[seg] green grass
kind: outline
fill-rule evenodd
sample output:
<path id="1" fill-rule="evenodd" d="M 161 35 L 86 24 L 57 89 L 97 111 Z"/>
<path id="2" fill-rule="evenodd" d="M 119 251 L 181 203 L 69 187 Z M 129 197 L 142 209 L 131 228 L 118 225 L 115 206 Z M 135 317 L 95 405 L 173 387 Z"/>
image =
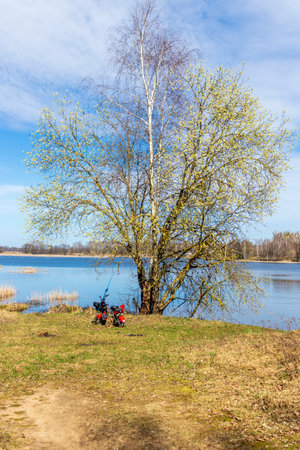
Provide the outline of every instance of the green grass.
<path id="1" fill-rule="evenodd" d="M 250 326 L 179 318 L 127 316 L 126 328 L 109 328 L 91 325 L 91 314 L 23 314 L 1 311 L 5 316 L 2 322 L 0 317 L 0 359 L 1 387 L 0 402 L 7 403 L 32 392 L 40 386 L 50 385 L 55 388 L 65 388 L 88 398 L 93 404 L 93 425 L 89 429 L 90 440 L 97 440 L 99 426 L 104 422 L 107 431 L 113 426 L 136 439 L 135 445 L 138 449 L 140 441 L 150 439 L 154 430 L 164 443 L 162 447 L 152 437 L 153 448 L 280 448 L 297 448 L 299 443 L 298 424 L 299 406 L 296 401 L 298 386 L 298 364 L 299 332 L 281 332 Z M 17 436 L 18 431 L 0 427 L 0 449 L 2 436 Z M 47 331 L 50 337 L 39 336 Z"/>

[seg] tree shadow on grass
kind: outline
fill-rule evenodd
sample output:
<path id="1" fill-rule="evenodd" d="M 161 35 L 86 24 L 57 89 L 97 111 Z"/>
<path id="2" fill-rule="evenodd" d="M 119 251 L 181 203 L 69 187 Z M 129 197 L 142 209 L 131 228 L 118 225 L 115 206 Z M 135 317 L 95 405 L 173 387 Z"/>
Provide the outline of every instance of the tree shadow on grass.
<path id="1" fill-rule="evenodd" d="M 116 419 L 116 421 L 103 422 L 97 430 L 94 424 L 89 430 L 84 438 L 81 442 L 83 446 L 86 445 L 97 448 L 105 449 L 124 450 L 165 450 L 170 448 L 174 448 L 175 443 L 167 433 L 163 431 L 158 420 L 151 415 L 144 414 L 137 416 L 125 417 Z"/>
<path id="2" fill-rule="evenodd" d="M 130 428 L 130 435 L 126 436 L 126 440 L 120 448 L 120 450 L 126 450 L 131 448 L 148 449 L 165 449 L 169 447 L 170 441 L 168 436 L 163 431 L 157 420 L 144 415 L 139 417 L 136 421 L 134 421 L 129 424 Z"/>

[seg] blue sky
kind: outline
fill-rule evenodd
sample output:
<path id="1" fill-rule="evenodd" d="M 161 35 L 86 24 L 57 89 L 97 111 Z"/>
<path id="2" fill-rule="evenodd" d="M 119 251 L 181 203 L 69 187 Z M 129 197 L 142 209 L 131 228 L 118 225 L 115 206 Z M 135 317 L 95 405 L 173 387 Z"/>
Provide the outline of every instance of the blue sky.
<path id="1" fill-rule="evenodd" d="M 0 245 L 21 245 L 30 239 L 30 235 L 24 235 L 24 219 L 19 210 L 18 199 L 25 187 L 37 182 L 37 177 L 27 173 L 23 162 L 24 154 L 30 147 L 30 133 L 34 131 L 36 120 L 42 107 L 49 105 L 54 91 L 64 92 L 66 88 L 76 89 L 85 76 L 100 80 L 108 74 L 108 62 L 107 45 L 109 36 L 125 17 L 132 2 L 125 0 L 52 0 L 48 2 L 41 0 L 0 0 Z M 157 2 L 165 22 L 183 35 L 191 46 L 199 48 L 203 62 L 211 68 L 221 65 L 239 69 L 245 61 L 245 71 L 255 92 L 263 105 L 277 115 L 285 110 L 293 128 L 299 129 L 300 121 L 300 26 L 300 0 L 162 0 Z M 300 143 L 291 157 L 292 169 L 286 176 L 286 189 L 282 191 L 276 213 L 265 221 L 265 225 L 250 233 L 252 239 L 272 236 L 273 231 L 300 231 Z"/>

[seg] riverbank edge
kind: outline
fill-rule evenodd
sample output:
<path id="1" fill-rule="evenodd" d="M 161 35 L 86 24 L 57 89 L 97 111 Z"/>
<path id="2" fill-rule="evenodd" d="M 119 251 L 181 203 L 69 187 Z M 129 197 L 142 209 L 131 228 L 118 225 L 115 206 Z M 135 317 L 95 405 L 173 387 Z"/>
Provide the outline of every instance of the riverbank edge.
<path id="1" fill-rule="evenodd" d="M 129 258 L 129 256 L 124 256 L 118 255 L 120 256 L 108 255 L 100 255 L 80 254 L 68 254 L 64 255 L 60 254 L 32 254 L 17 252 L 2 252 L 4 253 L 0 253 L 0 257 L 2 256 L 31 257 L 47 257 L 70 258 L 74 257 L 91 258 L 98 258 L 96 259 L 103 258 L 109 258 L 116 257 L 125 258 Z"/>
<path id="2" fill-rule="evenodd" d="M 32 254 L 17 252 L 4 252 L 0 253 L 0 257 L 3 256 L 14 256 L 21 257 L 19 256 L 29 257 L 43 257 L 74 258 L 76 257 L 101 259 L 105 258 L 109 259 L 110 258 L 130 258 L 130 256 L 118 255 L 110 255 L 104 254 L 94 255 L 78 253 L 72 254 L 60 255 L 62 254 Z M 285 264 L 300 264 L 300 261 L 280 260 L 272 261 L 258 260 L 254 260 L 249 259 L 245 260 L 237 260 L 237 262 L 248 263 L 264 263 Z"/>

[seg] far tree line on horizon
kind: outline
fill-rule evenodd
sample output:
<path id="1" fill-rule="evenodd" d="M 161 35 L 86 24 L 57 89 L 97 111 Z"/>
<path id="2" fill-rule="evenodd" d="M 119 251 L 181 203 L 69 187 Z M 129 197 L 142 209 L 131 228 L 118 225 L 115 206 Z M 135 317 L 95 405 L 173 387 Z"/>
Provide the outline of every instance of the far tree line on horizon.
<path id="1" fill-rule="evenodd" d="M 273 233 L 273 237 L 269 239 L 259 239 L 254 242 L 247 239 L 239 240 L 231 242 L 228 247 L 228 251 L 233 251 L 235 256 L 236 260 L 241 261 L 245 260 L 258 261 L 285 261 L 300 262 L 300 232 L 290 232 L 286 231 L 284 232 Z M 42 242 L 36 241 L 26 243 L 20 247 L 4 246 L 0 246 L 0 253 L 7 252 L 18 252 L 26 254 L 39 255 L 78 255 L 101 256 L 108 256 L 115 253 L 121 257 L 131 257 L 125 247 L 118 243 L 104 242 L 89 242 L 84 244 L 80 241 L 70 244 L 60 244 L 48 245 Z"/>
<path id="2" fill-rule="evenodd" d="M 93 242 L 118 242 L 114 250 L 115 256 L 122 246 L 134 262 L 140 290 L 139 311 L 143 314 L 162 313 L 174 300 L 189 303 L 192 311 L 237 308 L 255 303 L 260 288 L 246 267 L 235 262 L 239 249 L 234 247 L 235 243 L 243 241 L 245 230 L 272 213 L 288 162 L 288 155 L 293 143 L 293 136 L 284 117 L 278 120 L 261 105 L 244 78 L 242 71 L 233 71 L 222 67 L 210 72 L 199 60 L 198 52 L 190 50 L 179 36 L 164 26 L 152 1 L 138 2 L 111 41 L 110 53 L 116 78 L 109 86 L 92 81 L 86 86 L 84 103 L 79 104 L 69 96 L 57 99 L 57 104 L 42 111 L 34 138 L 33 147 L 27 158 L 27 166 L 44 176 L 44 183 L 30 188 L 24 196 L 24 209 L 28 215 L 28 226 L 38 239 L 48 240 L 73 231 Z"/>

